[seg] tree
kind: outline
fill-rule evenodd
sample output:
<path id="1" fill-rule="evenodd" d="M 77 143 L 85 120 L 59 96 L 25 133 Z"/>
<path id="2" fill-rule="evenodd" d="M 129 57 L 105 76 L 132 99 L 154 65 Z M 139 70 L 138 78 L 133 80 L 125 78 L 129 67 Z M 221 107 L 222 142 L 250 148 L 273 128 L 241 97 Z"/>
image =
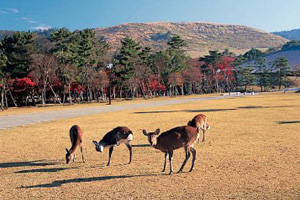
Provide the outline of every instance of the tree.
<path id="1" fill-rule="evenodd" d="M 246 93 L 247 91 L 247 87 L 250 85 L 254 84 L 255 76 L 254 78 L 253 70 L 251 66 L 246 66 L 248 67 L 241 67 L 237 69 L 238 71 L 237 70 L 238 75 L 238 79 L 237 81 L 240 86 L 244 86 L 245 87 L 244 89 Z"/>
<path id="2" fill-rule="evenodd" d="M 0 104 L 1 102 L 0 109 L 3 110 L 4 110 L 4 100 L 6 92 L 6 89 L 5 84 L 6 86 L 5 80 L 5 76 L 4 69 L 6 65 L 7 61 L 7 58 L 3 51 L 2 44 L 0 41 L 0 82 L 1 96 L 1 100 Z"/>
<path id="3" fill-rule="evenodd" d="M 133 40 L 129 37 L 126 37 L 125 39 L 121 41 L 121 45 L 122 45 L 119 51 L 114 57 L 115 65 L 116 67 L 114 68 L 117 79 L 118 77 L 118 82 L 120 89 L 120 96 L 122 96 L 122 89 L 125 85 L 125 88 L 132 88 L 132 86 L 136 87 L 136 82 L 134 79 L 134 73 L 136 68 L 140 63 L 140 56 L 141 48 L 142 48 L 139 43 Z"/>
<path id="4" fill-rule="evenodd" d="M 57 58 L 58 62 L 60 63 L 58 71 L 58 76 L 62 82 L 64 90 L 63 91 L 63 103 L 65 100 L 65 93 L 68 92 L 69 94 L 69 103 L 72 104 L 71 85 L 73 81 L 75 81 L 78 74 L 78 70 L 75 67 L 76 61 L 75 63 L 76 51 L 75 34 L 67 29 L 65 28 L 61 28 L 56 31 L 51 33 L 50 35 L 51 35 L 50 39 L 54 45 L 53 46 L 52 51 L 53 55 Z"/>
<path id="5" fill-rule="evenodd" d="M 269 85 L 270 87 L 270 69 L 267 67 L 265 58 L 261 57 L 258 57 L 255 61 L 255 72 L 258 76 L 258 85 L 260 86 L 261 90 L 261 92 L 266 91 L 266 89 Z"/>
<path id="6" fill-rule="evenodd" d="M 13 78 L 22 78 L 27 76 L 27 75 L 30 71 L 30 54 L 33 52 L 34 48 L 33 43 L 35 39 L 35 35 L 33 33 L 27 32 L 16 32 L 11 36 L 6 36 L 2 42 L 2 49 L 7 58 L 7 62 L 5 67 L 3 68 L 3 72 L 4 72 L 8 74 Z"/>
<path id="7" fill-rule="evenodd" d="M 39 84 L 38 84 L 42 89 L 41 94 L 42 104 L 44 105 L 46 102 L 46 94 L 47 88 L 50 88 L 54 96 L 54 99 L 58 99 L 57 95 L 53 89 L 53 88 L 51 83 L 54 76 L 56 76 L 56 72 L 58 67 L 58 65 L 57 61 L 54 56 L 45 54 L 34 54 L 30 57 L 32 57 L 32 63 L 33 69 L 32 73 L 37 80 L 38 78 Z M 60 100 L 59 101 L 61 104 Z"/>
<path id="8" fill-rule="evenodd" d="M 244 54 L 243 54 L 242 58 L 243 56 L 243 60 L 248 61 L 256 59 L 263 56 L 263 52 L 257 49 L 253 48 L 247 52 Z"/>
<path id="9" fill-rule="evenodd" d="M 279 88 L 280 90 L 283 83 L 285 87 L 287 87 L 286 82 L 287 84 L 287 76 L 288 72 L 290 69 L 287 58 L 282 57 L 278 57 L 273 63 L 274 66 L 276 71 L 277 71 L 277 78 L 279 82 Z"/>
<path id="10" fill-rule="evenodd" d="M 203 56 L 205 57 L 200 57 L 199 61 L 203 62 L 203 64 L 201 67 L 202 73 L 204 74 L 203 85 L 203 89 L 207 91 L 208 92 L 219 91 L 219 82 L 217 78 L 217 73 L 219 73 L 218 67 L 217 65 L 220 61 L 223 55 L 217 51 L 209 51 L 209 55 Z"/>

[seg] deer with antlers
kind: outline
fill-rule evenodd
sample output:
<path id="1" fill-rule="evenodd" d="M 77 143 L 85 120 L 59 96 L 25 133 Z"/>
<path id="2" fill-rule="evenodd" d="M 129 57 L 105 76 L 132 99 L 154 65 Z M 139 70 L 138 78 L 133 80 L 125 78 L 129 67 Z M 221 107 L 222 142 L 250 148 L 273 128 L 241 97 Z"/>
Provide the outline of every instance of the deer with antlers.
<path id="1" fill-rule="evenodd" d="M 178 173 L 182 172 L 183 169 L 189 158 L 191 153 L 192 153 L 193 158 L 191 167 L 189 171 L 190 173 L 193 169 L 196 158 L 196 151 L 193 147 L 194 142 L 197 140 L 198 134 L 198 128 L 193 127 L 189 126 L 179 126 L 181 127 L 176 127 L 172 129 L 162 133 L 159 136 L 160 130 L 161 129 L 158 129 L 154 132 L 148 132 L 145 130 L 143 130 L 143 134 L 147 136 L 149 141 L 150 145 L 157 149 L 158 149 L 165 153 L 165 157 L 164 166 L 162 172 L 164 172 L 166 168 L 167 158 L 169 155 L 170 169 L 170 173 L 168 174 L 172 174 L 173 170 L 172 164 L 173 152 L 176 149 L 178 149 L 183 147 L 185 151 L 185 159 L 181 167 L 178 172 Z"/>

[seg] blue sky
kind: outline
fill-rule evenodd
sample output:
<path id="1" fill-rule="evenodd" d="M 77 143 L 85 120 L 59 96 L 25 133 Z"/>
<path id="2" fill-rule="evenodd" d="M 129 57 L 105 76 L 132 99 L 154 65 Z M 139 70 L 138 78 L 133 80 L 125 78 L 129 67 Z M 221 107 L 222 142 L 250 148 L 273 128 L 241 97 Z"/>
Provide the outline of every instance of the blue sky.
<path id="1" fill-rule="evenodd" d="M 300 28 L 300 0 L 0 0 L 0 30 L 23 30 L 46 29 L 52 27 L 59 28 L 66 27 L 72 30 L 86 28 L 107 27 L 129 22 L 146 22 L 165 21 L 180 22 L 184 21 L 193 22 L 210 22 L 245 25 L 271 32 L 276 31 L 296 29 Z"/>

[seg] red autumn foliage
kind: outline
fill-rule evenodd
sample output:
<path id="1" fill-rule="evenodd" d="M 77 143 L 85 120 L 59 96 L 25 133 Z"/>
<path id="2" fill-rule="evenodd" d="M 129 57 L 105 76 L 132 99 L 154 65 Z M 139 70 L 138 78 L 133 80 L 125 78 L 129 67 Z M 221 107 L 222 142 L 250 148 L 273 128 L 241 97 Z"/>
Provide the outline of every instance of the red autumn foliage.
<path id="1" fill-rule="evenodd" d="M 80 93 L 85 91 L 85 88 L 77 83 L 72 83 L 71 86 L 70 90 L 73 92 L 76 92 L 77 94 L 81 94 Z"/>
<path id="2" fill-rule="evenodd" d="M 32 81 L 29 77 L 25 77 L 21 79 L 10 79 L 8 82 L 11 87 L 10 89 L 15 93 L 21 93 L 26 92 L 31 90 L 35 88 L 36 83 Z"/>
<path id="3" fill-rule="evenodd" d="M 233 63 L 235 59 L 231 57 L 230 57 L 225 56 L 221 58 L 220 62 L 217 63 L 217 68 L 220 73 L 216 74 L 217 81 L 218 80 L 225 80 L 226 78 L 230 80 L 234 80 L 233 67 Z"/>
<path id="4" fill-rule="evenodd" d="M 158 78 L 157 76 L 153 76 L 150 80 L 149 86 L 150 90 L 157 92 L 158 91 L 164 91 L 166 88 L 164 84 L 159 83 Z"/>

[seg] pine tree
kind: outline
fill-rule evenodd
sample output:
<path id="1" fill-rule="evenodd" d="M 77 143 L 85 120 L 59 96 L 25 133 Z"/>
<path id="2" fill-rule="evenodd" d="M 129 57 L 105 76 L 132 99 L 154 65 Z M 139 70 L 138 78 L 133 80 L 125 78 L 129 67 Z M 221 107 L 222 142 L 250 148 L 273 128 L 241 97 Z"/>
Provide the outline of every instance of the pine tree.
<path id="1" fill-rule="evenodd" d="M 283 57 L 279 57 L 273 62 L 276 72 L 277 70 L 277 76 L 279 88 L 280 90 L 282 85 L 285 85 L 285 87 L 287 87 L 286 84 L 287 82 L 287 76 L 288 72 L 290 69 L 287 59 Z"/>

